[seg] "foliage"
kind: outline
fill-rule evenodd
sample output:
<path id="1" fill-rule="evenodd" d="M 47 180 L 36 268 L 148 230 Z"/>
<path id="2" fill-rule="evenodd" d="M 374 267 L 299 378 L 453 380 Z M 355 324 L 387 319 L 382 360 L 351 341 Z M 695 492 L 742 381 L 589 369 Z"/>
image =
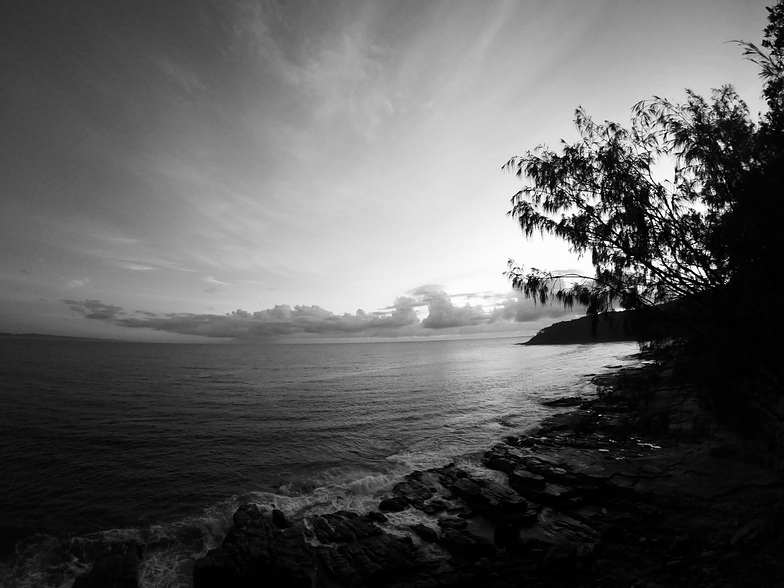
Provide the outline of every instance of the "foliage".
<path id="1" fill-rule="evenodd" d="M 587 306 L 590 314 L 612 309 L 616 303 L 622 308 L 639 308 L 699 295 L 730 284 L 766 246 L 761 240 L 779 232 L 781 225 L 771 226 L 770 207 L 759 203 L 772 195 L 759 193 L 760 181 L 765 184 L 782 156 L 780 119 L 784 116 L 784 34 L 784 5 L 770 9 L 770 23 L 762 49 L 745 42 L 744 54 L 760 65 L 769 111 L 760 125 L 754 124 L 747 106 L 730 85 L 714 91 L 709 101 L 688 90 L 686 102 L 681 105 L 659 97 L 640 102 L 633 109 L 630 129 L 613 122 L 596 123 L 581 107 L 577 109 L 574 120 L 581 139 L 571 145 L 562 140 L 560 153 L 543 146 L 508 161 L 504 168 L 530 183 L 513 196 L 511 214 L 519 223 L 525 235 L 549 233 L 564 239 L 575 253 L 591 256 L 595 276 L 557 275 L 535 269 L 526 272 L 511 261 L 509 275 L 515 287 L 543 302 L 554 298 L 568 306 L 578 303 Z M 731 232 L 740 228 L 741 243 Z"/>
<path id="2" fill-rule="evenodd" d="M 577 254 L 590 254 L 596 275 L 591 279 L 582 279 L 569 287 L 552 290 L 556 276 L 535 269 L 525 275 L 520 267 L 509 268 L 514 286 L 543 301 L 551 295 L 568 306 L 579 303 L 587 306 L 589 313 L 606 311 L 617 301 L 622 308 L 639 308 L 690 295 L 728 280 L 727 261 L 716 238 L 722 217 L 731 205 L 733 190 L 749 165 L 752 129 L 747 106 L 729 86 L 715 92 L 711 104 L 690 91 L 686 105 L 678 105 L 660 98 L 636 104 L 630 130 L 610 121 L 598 125 L 580 108 L 574 118 L 582 140 L 570 145 L 563 142 L 561 154 L 543 147 L 511 159 L 504 167 L 533 182 L 513 196 L 511 215 L 516 218 L 527 237 L 536 232 L 553 234 L 566 240 Z M 670 161 L 674 163 L 674 180 L 662 182 L 655 178 Z M 578 278 L 582 276 L 563 275 L 559 278 Z"/>
<path id="3" fill-rule="evenodd" d="M 757 122 L 731 85 L 718 88 L 706 99 L 688 90 L 683 104 L 658 97 L 634 105 L 630 127 L 595 121 L 581 108 L 576 109 L 575 122 L 580 139 L 573 143 L 562 141 L 558 150 L 542 146 L 509 160 L 503 168 L 526 181 L 526 186 L 513 196 L 510 213 L 527 237 L 537 233 L 554 235 L 566 241 L 573 252 L 590 257 L 594 275 L 556 274 L 534 268 L 527 270 L 511 261 L 508 273 L 514 287 L 539 302 L 558 301 L 566 306 L 583 305 L 591 315 L 614 309 L 643 309 L 679 324 L 679 337 L 715 366 L 742 359 L 750 372 L 781 393 L 784 372 L 777 349 L 784 322 L 780 314 L 770 308 L 784 290 L 779 258 L 784 248 L 784 73 L 784 0 L 769 10 L 769 21 L 761 47 L 740 41 L 744 56 L 759 67 L 767 109 Z"/>

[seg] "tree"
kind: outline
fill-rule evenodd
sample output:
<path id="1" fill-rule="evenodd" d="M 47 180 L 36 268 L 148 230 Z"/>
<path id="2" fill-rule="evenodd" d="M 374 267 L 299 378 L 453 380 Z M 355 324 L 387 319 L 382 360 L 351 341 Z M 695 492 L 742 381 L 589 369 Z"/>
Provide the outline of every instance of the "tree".
<path id="1" fill-rule="evenodd" d="M 570 145 L 563 142 L 561 154 L 541 146 L 509 161 L 504 167 L 533 182 L 513 196 L 511 215 L 516 218 L 527 237 L 536 232 L 553 234 L 567 241 L 574 252 L 590 255 L 596 273 L 593 277 L 553 274 L 534 269 L 527 273 L 513 264 L 509 274 L 515 287 L 543 302 L 552 296 L 567 305 L 584 304 L 592 314 L 612 309 L 616 303 L 625 309 L 649 307 L 704 291 L 729 280 L 727 261 L 715 237 L 720 228 L 721 219 L 731 205 L 732 193 L 750 159 L 753 128 L 747 107 L 729 85 L 715 92 L 711 104 L 689 91 L 686 105 L 679 105 L 660 98 L 636 104 L 630 130 L 611 122 L 597 124 L 580 108 L 574 118 L 582 140 Z M 674 181 L 657 180 L 668 164 L 673 166 Z M 555 283 L 571 277 L 571 286 L 553 289 Z"/>
<path id="2" fill-rule="evenodd" d="M 556 235 L 567 242 L 573 252 L 590 257 L 594 275 L 556 274 L 534 268 L 527 270 L 511 261 L 508 274 L 515 288 L 538 301 L 585 306 L 591 315 L 617 308 L 644 310 L 678 324 L 678 340 L 692 352 L 721 365 L 728 356 L 746 362 L 748 369 L 780 395 L 784 374 L 776 343 L 784 331 L 784 318 L 770 308 L 784 290 L 780 261 L 784 243 L 784 0 L 769 10 L 769 21 L 761 48 L 741 41 L 744 56 L 759 66 L 768 110 L 757 123 L 731 85 L 715 90 L 708 100 L 688 90 L 684 104 L 658 97 L 635 104 L 628 129 L 614 122 L 596 123 L 581 107 L 576 110 L 575 123 L 581 139 L 573 143 L 562 142 L 558 151 L 542 146 L 510 160 L 503 167 L 528 183 L 513 196 L 510 213 L 528 238 L 535 233 Z"/>

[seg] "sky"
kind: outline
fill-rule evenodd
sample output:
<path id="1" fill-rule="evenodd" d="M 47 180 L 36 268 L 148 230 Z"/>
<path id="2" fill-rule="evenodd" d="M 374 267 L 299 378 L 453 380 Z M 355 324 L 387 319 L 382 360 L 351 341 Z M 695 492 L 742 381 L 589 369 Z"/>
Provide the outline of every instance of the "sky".
<path id="1" fill-rule="evenodd" d="M 146 340 L 358 338 L 533 333 L 546 324 L 573 316 L 559 307 L 537 306 L 512 292 L 504 273 L 509 257 L 531 268 L 590 271 L 590 265 L 553 239 L 525 240 L 508 212 L 511 198 L 523 185 L 501 167 L 512 157 L 542 144 L 576 139 L 572 116 L 579 105 L 596 119 L 628 123 L 632 105 L 655 94 L 681 101 L 687 87 L 701 94 L 731 82 L 755 113 L 762 109 L 757 71 L 731 40 L 761 41 L 769 0 L 378 0 L 374 1 L 80 0 L 57 2 L 9 0 L 0 9 L 0 331 Z"/>

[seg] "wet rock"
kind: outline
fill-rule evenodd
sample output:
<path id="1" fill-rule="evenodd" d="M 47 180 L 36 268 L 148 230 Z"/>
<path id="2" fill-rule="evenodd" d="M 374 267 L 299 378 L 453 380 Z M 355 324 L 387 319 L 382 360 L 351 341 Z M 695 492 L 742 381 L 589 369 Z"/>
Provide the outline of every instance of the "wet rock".
<path id="1" fill-rule="evenodd" d="M 496 551 L 495 546 L 488 540 L 467 530 L 446 529 L 444 533 L 441 543 L 455 556 L 471 560 L 486 557 L 491 557 L 495 555 Z"/>
<path id="2" fill-rule="evenodd" d="M 322 545 L 318 545 L 316 549 L 317 556 L 329 575 L 340 580 L 348 580 L 354 577 L 356 573 L 354 569 L 338 551 L 335 547 Z"/>
<path id="3" fill-rule="evenodd" d="M 506 455 L 501 455 L 497 452 L 488 452 L 482 462 L 487 468 L 508 473 L 515 469 L 518 465 L 517 462 Z"/>
<path id="4" fill-rule="evenodd" d="M 361 517 L 355 513 L 347 511 L 339 511 L 339 512 L 316 516 L 311 519 L 311 524 L 318 540 L 324 543 L 349 542 L 383 533 L 381 529 L 375 525 L 369 517 Z"/>
<path id="5" fill-rule="evenodd" d="M 409 508 L 409 503 L 405 498 L 401 497 L 392 497 L 394 498 L 383 499 L 379 504 L 379 510 L 386 512 L 399 512 Z"/>
<path id="6" fill-rule="evenodd" d="M 503 516 L 508 514 L 525 513 L 528 509 L 528 502 L 513 490 L 491 481 L 485 480 L 474 480 L 466 478 L 459 478 L 452 485 L 450 489 L 470 506 L 490 516 Z"/>
<path id="7" fill-rule="evenodd" d="M 439 498 L 433 498 L 426 503 L 422 505 L 420 509 L 426 514 L 434 515 L 447 509 L 451 506 L 446 502 Z"/>
<path id="8" fill-rule="evenodd" d="M 574 495 L 574 491 L 570 488 L 554 483 L 546 484 L 543 492 L 538 495 L 539 498 L 542 503 L 550 505 L 556 504 L 556 505 L 564 503 Z"/>
<path id="9" fill-rule="evenodd" d="M 511 487 L 524 495 L 526 491 L 532 490 L 536 491 L 544 489 L 546 482 L 543 476 L 534 473 L 522 467 L 518 467 L 508 473 L 508 479 Z"/>
<path id="10" fill-rule="evenodd" d="M 389 520 L 387 516 L 382 513 L 378 511 L 369 511 L 366 516 L 369 520 L 375 522 L 381 523 L 385 523 Z"/>
<path id="11" fill-rule="evenodd" d="M 438 525 L 443 529 L 451 529 L 455 530 L 464 529 L 468 527 L 468 523 L 465 519 L 457 517 L 443 517 L 438 520 Z"/>
<path id="12" fill-rule="evenodd" d="M 272 514 L 272 519 L 273 523 L 277 528 L 281 529 L 285 529 L 289 527 L 289 524 L 284 513 L 278 509 L 273 509 Z"/>
<path id="13" fill-rule="evenodd" d="M 73 588 L 102 588 L 106 587 L 119 588 L 138 588 L 139 558 L 140 547 L 134 544 L 117 546 L 101 554 L 93 561 L 91 570 L 87 573 L 76 578 L 73 584 Z"/>
<path id="14" fill-rule="evenodd" d="M 294 525 L 283 531 L 276 528 L 271 519 L 265 516 L 253 505 L 244 505 L 235 512 L 235 525 L 228 533 L 221 547 L 210 551 L 201 559 L 197 561 L 193 573 L 194 588 L 209 588 L 225 586 L 241 586 L 257 584 L 303 587 L 312 587 L 315 574 L 315 553 L 312 546 L 305 540 L 304 529 L 301 525 Z"/>
<path id="15" fill-rule="evenodd" d="M 354 554 L 347 552 L 357 564 L 365 579 L 374 578 L 394 579 L 423 569 L 428 564 L 420 559 L 418 551 L 409 537 L 398 537 L 387 534 L 381 534 L 367 539 L 361 542 L 361 555 L 356 549 Z M 380 567 L 378 569 L 373 566 L 367 567 L 371 561 Z M 377 581 L 369 585 L 377 585 Z"/>
<path id="16" fill-rule="evenodd" d="M 411 505 L 417 508 L 421 509 L 425 506 L 425 502 L 433 498 L 437 488 L 434 483 L 437 479 L 433 474 L 425 472 L 418 471 L 411 474 L 407 475 L 405 481 L 396 484 L 393 490 L 393 494 L 397 497 L 403 498 Z"/>
<path id="17" fill-rule="evenodd" d="M 417 523 L 419 524 L 412 525 L 411 528 L 419 537 L 425 541 L 431 542 L 435 543 L 439 541 L 439 535 L 437 531 L 431 527 L 428 526 L 421 523 Z"/>

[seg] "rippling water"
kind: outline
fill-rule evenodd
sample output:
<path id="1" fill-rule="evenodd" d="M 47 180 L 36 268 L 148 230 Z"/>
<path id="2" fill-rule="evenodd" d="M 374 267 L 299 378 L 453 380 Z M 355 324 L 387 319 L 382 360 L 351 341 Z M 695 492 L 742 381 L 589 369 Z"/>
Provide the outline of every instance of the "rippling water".
<path id="1" fill-rule="evenodd" d="M 74 555 L 87 545 L 136 540 L 149 544 L 142 565 L 142 583 L 147 586 L 187 586 L 192 559 L 220 541 L 234 508 L 242 499 L 275 504 L 292 516 L 347 507 L 362 510 L 377 502 L 376 497 L 409 470 L 460 460 L 468 463 L 502 436 L 525 430 L 551 411 L 539 405 L 540 399 L 591 391 L 587 376 L 612 364 L 627 363 L 637 347 L 630 345 L 520 347 L 511 339 L 500 339 L 359 344 L 247 345 L 195 345 L 12 339 L 0 339 L 0 534 L 3 547 L 0 586 L 69 586 L 79 569 Z"/>

